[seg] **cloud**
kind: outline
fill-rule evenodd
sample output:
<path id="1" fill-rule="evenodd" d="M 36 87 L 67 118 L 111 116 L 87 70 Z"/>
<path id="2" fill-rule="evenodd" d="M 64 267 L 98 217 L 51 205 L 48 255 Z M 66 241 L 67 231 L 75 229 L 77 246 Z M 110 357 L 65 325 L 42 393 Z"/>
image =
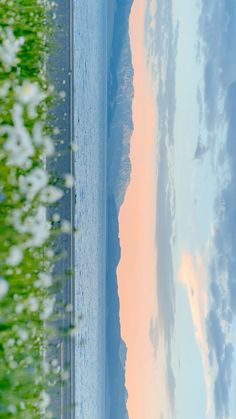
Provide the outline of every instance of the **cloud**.
<path id="1" fill-rule="evenodd" d="M 156 233 L 157 255 L 157 299 L 158 303 L 159 337 L 163 334 L 165 342 L 166 370 L 166 379 L 168 390 L 169 401 L 174 417 L 175 401 L 175 379 L 172 367 L 172 356 L 171 349 L 175 320 L 175 290 L 171 244 L 173 232 L 172 230 L 173 220 L 173 197 L 170 193 L 170 184 L 168 162 L 168 147 L 173 145 L 174 137 L 174 125 L 176 104 L 175 91 L 176 58 L 177 54 L 178 26 L 173 23 L 173 0 L 160 0 L 155 8 L 156 1 L 154 0 L 147 9 L 145 25 L 145 42 L 147 47 L 148 57 L 148 64 L 153 76 L 158 78 L 158 92 L 157 96 L 158 118 L 158 136 L 164 140 L 160 143 L 159 154 L 157 196 L 157 216 Z M 152 343 L 157 343 L 157 336 L 152 333 L 150 335 Z"/>
<path id="2" fill-rule="evenodd" d="M 216 311 L 212 308 L 208 315 L 207 322 L 207 328 L 208 340 L 210 351 L 210 358 L 212 363 L 214 358 L 217 365 L 217 374 L 215 379 L 214 388 L 214 398 L 215 410 L 216 418 L 223 418 L 229 416 L 229 392 L 231 384 L 233 357 L 234 348 L 231 342 L 227 342 L 227 333 L 224 332 L 222 328 L 221 321 L 218 317 Z"/>
<path id="3" fill-rule="evenodd" d="M 198 24 L 199 30 L 199 39 L 201 55 L 204 65 L 204 74 L 203 78 L 204 88 L 204 103 L 205 107 L 204 111 L 208 133 L 208 142 L 212 147 L 216 140 L 218 131 L 217 130 L 222 122 L 221 105 L 224 101 L 225 93 L 230 85 L 236 81 L 236 57 L 235 53 L 236 47 L 236 5 L 234 0 L 221 0 L 217 1 L 211 0 L 208 1 L 202 0 L 201 10 Z"/>
<path id="4" fill-rule="evenodd" d="M 182 251 L 180 266 L 178 277 L 179 281 L 187 288 L 188 299 L 195 331 L 196 339 L 200 348 L 202 363 L 204 369 L 205 383 L 206 387 L 208 404 L 207 409 L 209 412 L 212 408 L 212 391 L 211 366 L 209 360 L 209 353 L 208 340 L 206 326 L 206 319 L 208 312 L 208 304 L 207 290 L 209 282 L 208 273 L 206 269 L 206 262 L 200 253 L 196 253 L 194 257 L 187 251 Z"/>
<path id="5" fill-rule="evenodd" d="M 197 341 L 200 348 L 208 397 L 208 410 L 214 409 L 213 417 L 222 419 L 228 416 L 229 408 L 229 400 L 232 372 L 233 348 L 230 337 L 233 319 L 236 314 L 236 169 L 236 28 L 236 4 L 234 0 L 202 1 L 199 22 L 199 55 L 203 61 L 204 69 L 203 75 L 204 93 L 199 89 L 197 99 L 200 110 L 200 119 L 203 124 L 205 119 L 208 132 L 207 148 L 199 136 L 194 159 L 201 160 L 207 152 L 212 150 L 217 137 L 217 129 L 224 121 L 228 124 L 226 146 L 219 152 L 218 159 L 221 170 L 228 166 L 230 175 L 228 181 L 222 181 L 215 204 L 216 216 L 214 234 L 212 238 L 213 253 L 212 260 L 199 253 L 192 255 L 184 251 L 181 257 L 179 279 L 186 287 Z M 176 99 L 173 95 L 175 88 L 176 56 L 178 36 L 178 27 L 174 28 L 171 19 L 172 1 L 159 1 L 154 30 L 153 23 L 147 37 L 153 37 L 150 46 L 150 55 L 157 51 L 158 63 L 154 73 L 160 75 L 158 98 L 159 122 L 159 136 L 164 139 L 160 145 L 157 228 L 158 268 L 158 302 L 160 309 L 160 316 L 166 340 L 168 365 L 171 365 L 170 347 L 175 321 L 175 290 L 173 279 L 171 245 L 173 215 L 166 186 L 168 180 L 168 162 L 166 156 L 169 146 L 173 144 Z M 170 369 L 167 373 L 170 392 L 175 393 L 175 383 Z M 150 325 L 150 338 L 155 347 L 157 338 Z M 167 67 L 163 67 L 163 58 L 166 54 Z M 221 110 L 225 99 L 225 109 Z"/>
<path id="6" fill-rule="evenodd" d="M 194 155 L 194 159 L 197 160 L 201 160 L 204 156 L 207 151 L 207 148 L 202 142 L 201 136 L 199 136 L 197 145 Z"/>
<path id="7" fill-rule="evenodd" d="M 175 291 L 171 244 L 173 232 L 173 208 L 172 203 L 173 197 L 171 193 L 168 162 L 168 146 L 173 144 L 174 136 L 174 126 L 176 102 L 175 93 L 175 80 L 178 28 L 174 27 L 172 20 L 172 1 L 159 1 L 156 17 L 156 47 L 155 54 L 158 60 L 158 70 L 160 77 L 159 89 L 157 98 L 158 112 L 159 137 L 164 139 L 160 142 L 159 153 L 158 174 L 157 197 L 157 223 L 156 227 L 157 255 L 157 276 L 158 280 L 157 289 L 157 295 L 159 312 L 166 343 L 167 351 L 170 355 L 170 347 L 173 334 L 175 319 Z M 167 63 L 166 68 L 163 70 L 163 56 Z M 165 43 L 162 41 L 165 37 Z"/>
<path id="8" fill-rule="evenodd" d="M 197 339 L 203 349 L 206 341 L 205 324 L 205 319 L 207 312 L 207 303 L 208 305 L 206 288 L 208 280 L 207 273 L 205 269 L 204 263 L 201 256 L 197 253 L 194 258 L 187 251 L 183 251 L 181 259 L 180 268 L 178 276 L 182 284 L 186 286 L 188 294 L 188 298 L 190 306 Z"/>
<path id="9" fill-rule="evenodd" d="M 231 327 L 233 318 L 229 300 L 227 300 L 227 290 L 225 284 L 225 278 L 216 274 L 216 267 L 212 265 L 209 273 L 207 269 L 208 261 L 205 257 L 197 253 L 194 257 L 186 251 L 182 252 L 180 268 L 178 277 L 181 283 L 187 287 L 188 298 L 195 330 L 195 336 L 200 348 L 205 379 L 208 403 L 207 408 L 208 415 L 214 410 L 214 417 L 218 419 L 227 418 L 229 414 L 230 389 L 232 380 L 232 370 L 234 350 L 231 340 Z"/>
<path id="10" fill-rule="evenodd" d="M 154 351 L 154 355 L 156 358 L 156 354 L 157 352 L 159 339 L 158 324 L 158 320 L 152 318 L 150 324 L 150 328 L 149 332 L 150 340 L 153 346 Z"/>
<path id="11" fill-rule="evenodd" d="M 225 337 L 220 325 L 220 322 L 214 309 L 212 308 L 208 315 L 207 320 L 207 324 L 208 340 L 209 346 L 210 346 L 214 349 L 217 362 L 220 363 L 225 344 Z"/>
<path id="12" fill-rule="evenodd" d="M 236 316 L 236 256 L 235 258 L 236 252 L 236 149 L 235 145 L 236 131 L 236 81 L 228 87 L 225 105 L 225 114 L 227 125 L 227 133 L 225 149 L 229 173 L 228 180 L 223 188 L 218 195 L 215 205 L 216 215 L 216 227 L 214 237 L 214 243 L 217 255 L 214 261 L 215 265 L 215 272 L 213 272 L 212 278 L 215 284 L 217 275 L 224 275 L 227 289 L 225 297 L 229 303 L 229 307 Z M 215 295 L 213 295 L 214 301 L 215 299 Z"/>
<path id="13" fill-rule="evenodd" d="M 215 418 L 224 418 L 229 416 L 229 407 L 234 349 L 231 341 L 232 325 L 236 315 L 236 181 L 236 57 L 235 53 L 236 47 L 236 4 L 234 0 L 202 1 L 201 10 L 199 21 L 199 37 L 201 48 L 202 58 L 204 62 L 204 105 L 206 113 L 206 122 L 209 138 L 208 143 L 211 148 L 218 137 L 218 130 L 224 124 L 226 128 L 225 144 L 219 148 L 217 172 L 219 181 L 218 193 L 215 202 L 215 226 L 212 241 L 212 258 L 209 268 L 209 310 L 205 322 L 205 327 L 209 352 L 209 362 L 215 372 L 213 385 L 214 393 Z M 223 136 L 220 141 L 224 140 Z"/>
<path id="14" fill-rule="evenodd" d="M 210 349 L 210 360 L 215 359 L 218 371 L 215 379 L 214 390 L 214 398 L 216 418 L 224 418 L 229 416 L 229 404 L 232 372 L 233 356 L 234 351 L 230 339 L 233 319 L 236 315 L 236 223 L 236 150 L 235 146 L 236 126 L 235 118 L 236 112 L 236 81 L 228 87 L 225 102 L 225 115 L 227 126 L 227 133 L 225 147 L 225 155 L 224 159 L 227 161 L 229 173 L 227 182 L 219 193 L 215 203 L 216 219 L 216 225 L 213 240 L 215 250 L 210 269 L 211 280 L 210 291 L 212 303 L 207 320 L 207 327 L 208 341 Z"/>
<path id="15" fill-rule="evenodd" d="M 203 49 L 206 61 L 206 68 L 210 62 L 214 62 L 214 68 L 211 68 L 213 72 L 217 71 L 218 75 L 217 75 L 219 83 L 225 88 L 235 79 L 236 67 L 236 57 L 234 52 L 236 45 L 236 27 L 235 23 L 236 17 L 236 6 L 234 0 L 227 1 L 223 0 L 216 2 L 213 0 L 208 1 L 202 1 L 201 12 L 199 20 L 199 34 L 203 44 Z M 217 94 L 218 89 L 214 90 Z"/>
<path id="16" fill-rule="evenodd" d="M 229 417 L 229 391 L 231 384 L 232 371 L 233 357 L 233 352 L 234 350 L 232 344 L 227 344 L 222 354 L 222 360 L 218 366 L 219 367 L 217 375 L 215 382 L 214 394 L 215 406 L 216 418 Z"/>
<path id="17" fill-rule="evenodd" d="M 169 394 L 169 400 L 172 411 L 173 413 L 175 406 L 175 396 L 176 384 L 174 372 L 170 364 L 170 359 L 169 359 L 166 376 L 167 376 L 167 382 Z"/>

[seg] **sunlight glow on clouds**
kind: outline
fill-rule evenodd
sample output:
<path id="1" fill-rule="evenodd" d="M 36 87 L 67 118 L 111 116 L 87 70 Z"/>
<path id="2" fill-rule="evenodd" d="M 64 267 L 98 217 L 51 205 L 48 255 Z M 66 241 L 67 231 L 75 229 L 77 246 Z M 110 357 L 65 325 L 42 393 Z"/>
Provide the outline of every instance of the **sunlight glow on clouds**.
<path id="1" fill-rule="evenodd" d="M 200 253 L 196 253 L 194 257 L 188 252 L 189 251 L 184 250 L 181 257 L 180 268 L 178 276 L 179 281 L 187 288 L 188 298 L 195 330 L 195 335 L 200 348 L 204 371 L 207 394 L 208 399 L 207 410 L 208 414 L 212 409 L 212 396 L 211 391 L 212 385 L 212 381 L 208 355 L 209 355 L 209 351 L 207 337 L 206 325 L 205 323 L 209 308 L 208 305 L 208 300 L 207 291 L 209 280 L 205 265 L 204 257 Z"/>

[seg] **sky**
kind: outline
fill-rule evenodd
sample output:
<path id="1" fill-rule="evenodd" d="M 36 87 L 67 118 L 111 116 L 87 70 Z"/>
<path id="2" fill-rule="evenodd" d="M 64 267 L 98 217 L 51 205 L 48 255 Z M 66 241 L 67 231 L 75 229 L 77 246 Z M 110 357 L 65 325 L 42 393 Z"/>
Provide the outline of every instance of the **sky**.
<path id="1" fill-rule="evenodd" d="M 236 418 L 236 402 L 234 396 L 236 388 L 235 367 L 236 321 L 236 256 L 235 248 L 236 238 L 236 151 L 234 140 L 236 129 L 236 61 L 234 52 L 236 45 L 236 6 L 233 1 L 141 0 L 134 0 L 130 17 L 129 28 L 134 76 L 133 82 L 134 94 L 132 107 L 133 125 L 130 154 L 131 177 L 119 215 L 119 234 L 121 249 L 121 258 L 117 270 L 120 305 L 121 334 L 127 346 L 126 375 L 126 386 L 128 393 L 127 408 L 130 419 L 205 419 Z"/>
<path id="2" fill-rule="evenodd" d="M 156 323 L 157 313 L 156 288 L 156 261 L 155 229 L 156 207 L 156 179 L 157 175 L 156 164 L 156 106 L 152 91 L 152 82 L 146 64 L 146 58 L 142 31 L 140 31 L 144 24 L 145 0 L 135 1 L 132 8 L 129 25 L 132 59 L 134 70 L 134 95 L 132 109 L 134 129 L 131 138 L 130 158 L 131 162 L 131 178 L 119 216 L 119 232 L 121 251 L 121 259 L 117 269 L 120 305 L 121 334 L 128 348 L 126 366 L 126 386 L 129 395 L 127 405 L 129 417 L 140 419 L 146 417 L 150 419 L 156 418 L 157 409 L 160 410 L 165 394 L 159 389 L 161 400 L 157 402 L 156 393 L 159 383 L 163 378 L 163 367 L 165 363 L 164 349 L 157 360 L 153 355 L 154 351 L 150 336 L 151 323 Z M 160 361 L 161 368 L 157 367 Z"/>

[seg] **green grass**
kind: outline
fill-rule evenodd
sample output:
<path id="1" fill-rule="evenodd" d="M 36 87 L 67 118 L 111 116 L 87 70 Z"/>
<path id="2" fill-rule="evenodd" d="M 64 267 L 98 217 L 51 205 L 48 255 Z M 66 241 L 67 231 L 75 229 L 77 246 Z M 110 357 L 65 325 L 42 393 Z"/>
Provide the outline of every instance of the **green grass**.
<path id="1" fill-rule="evenodd" d="M 55 259 L 51 244 L 58 231 L 53 227 L 53 223 L 47 224 L 42 215 L 40 217 L 41 229 L 46 231 L 45 237 L 40 240 L 36 237 L 40 232 L 40 227 L 32 236 L 32 229 L 36 225 L 37 212 L 40 207 L 45 212 L 47 206 L 52 205 L 49 199 L 45 199 L 45 194 L 55 182 L 48 173 L 44 184 L 34 190 L 30 197 L 29 190 L 33 189 L 30 178 L 37 168 L 45 173 L 45 144 L 51 141 L 45 137 L 53 133 L 51 126 L 47 121 L 48 110 L 53 100 L 53 92 L 48 84 L 45 72 L 45 66 L 50 49 L 49 41 L 52 29 L 52 10 L 49 3 L 32 0 L 0 0 L 0 51 L 6 36 L 7 27 L 11 29 L 15 39 L 24 38 L 24 42 L 20 47 L 17 55 L 18 61 L 7 67 L 0 55 L 0 93 L 9 84 L 7 91 L 0 98 L 0 418 L 40 418 L 49 401 L 47 394 L 49 381 L 55 376 L 57 381 L 63 379 L 55 361 L 49 364 L 43 360 L 48 341 L 60 333 L 48 324 L 55 324 L 51 320 L 57 318 L 55 310 L 46 312 L 53 300 L 58 286 L 58 278 L 51 279 L 42 274 L 52 276 Z M 26 81 L 31 90 L 37 87 L 38 93 L 34 95 L 35 102 L 29 100 L 27 87 L 23 93 L 20 89 Z M 32 145 L 32 153 L 27 146 L 25 153 L 30 155 L 24 161 L 23 144 L 28 134 Z M 12 145 L 22 129 L 19 152 L 17 153 Z M 41 142 L 36 142 L 36 128 L 40 124 L 42 129 Z M 56 202 L 60 196 L 53 198 L 51 194 L 51 201 Z M 38 101 L 39 93 L 44 95 L 42 100 Z M 14 258 L 10 258 L 13 251 L 17 252 Z M 18 159 L 22 152 L 23 163 Z M 49 411 L 45 417 L 51 417 Z"/>

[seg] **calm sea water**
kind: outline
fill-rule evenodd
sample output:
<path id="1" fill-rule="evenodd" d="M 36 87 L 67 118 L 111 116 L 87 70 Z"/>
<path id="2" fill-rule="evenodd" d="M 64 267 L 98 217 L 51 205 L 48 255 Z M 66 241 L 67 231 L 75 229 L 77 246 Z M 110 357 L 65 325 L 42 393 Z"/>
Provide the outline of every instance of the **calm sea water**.
<path id="1" fill-rule="evenodd" d="M 76 419 L 104 419 L 105 415 L 105 297 L 106 251 L 106 210 L 105 206 L 106 180 L 106 123 L 107 105 L 106 101 L 107 79 L 107 61 L 106 0 L 76 0 L 74 7 L 74 73 L 75 77 L 74 96 L 74 120 L 75 142 L 79 148 L 75 155 L 76 195 L 75 222 L 78 232 L 76 236 L 75 251 L 75 264 L 76 316 L 83 318 L 79 320 L 79 329 L 76 339 L 75 370 L 76 374 Z"/>

